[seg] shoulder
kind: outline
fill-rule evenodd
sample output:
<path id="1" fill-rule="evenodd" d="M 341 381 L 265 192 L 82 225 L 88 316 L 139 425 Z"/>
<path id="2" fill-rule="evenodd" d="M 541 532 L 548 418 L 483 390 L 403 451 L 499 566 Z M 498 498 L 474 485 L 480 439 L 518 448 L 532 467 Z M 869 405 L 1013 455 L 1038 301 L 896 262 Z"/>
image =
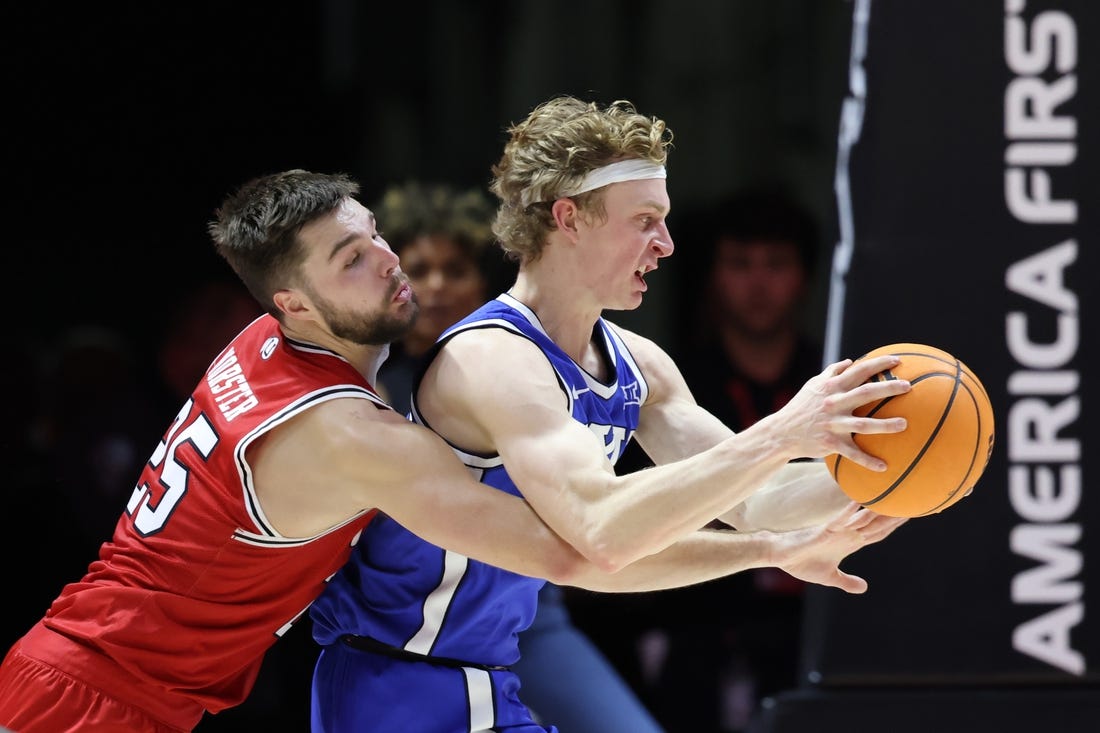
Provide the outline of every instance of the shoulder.
<path id="1" fill-rule="evenodd" d="M 605 318 L 604 322 L 618 335 L 646 377 L 657 376 L 663 371 L 675 367 L 671 358 L 667 352 L 653 340 L 610 321 Z"/>
<path id="2" fill-rule="evenodd" d="M 281 434 L 283 443 L 289 439 L 308 448 L 316 454 L 323 445 L 329 450 L 343 450 L 358 449 L 377 435 L 378 425 L 406 422 L 405 418 L 380 400 L 350 393 L 346 396 L 319 401 L 298 413 L 294 418 L 272 428 L 272 433 Z"/>
<path id="3" fill-rule="evenodd" d="M 326 485 L 327 502 L 334 502 L 338 495 L 353 502 L 362 500 L 364 492 L 405 469 L 401 464 L 408 462 L 409 456 L 418 456 L 423 446 L 419 428 L 391 408 L 369 400 L 340 398 L 319 403 L 266 434 L 249 453 L 255 469 L 265 477 L 264 484 L 268 492 L 298 492 L 303 479 L 315 485 Z"/>
<path id="4" fill-rule="evenodd" d="M 432 358 L 429 370 L 443 368 L 451 369 L 460 364 L 476 364 L 480 374 L 522 368 L 532 362 L 545 361 L 545 357 L 540 346 L 531 338 L 520 330 L 496 324 L 484 324 L 454 333 L 441 343 Z"/>
<path id="5" fill-rule="evenodd" d="M 631 354 L 649 387 L 649 398 L 646 404 L 654 404 L 674 396 L 683 394 L 686 390 L 686 384 L 679 368 L 671 356 L 659 345 L 651 339 L 617 325 L 605 319 L 606 323 L 619 335 Z"/>
<path id="6" fill-rule="evenodd" d="M 428 401 L 438 408 L 453 409 L 462 404 L 479 404 L 478 410 L 485 410 L 486 395 L 494 395 L 499 398 L 533 399 L 549 386 L 557 384 L 554 368 L 540 346 L 527 336 L 507 328 L 486 327 L 463 330 L 440 344 L 415 389 L 415 404 L 422 409 Z"/>
<path id="7" fill-rule="evenodd" d="M 521 334 L 501 328 L 483 328 L 463 331 L 442 344 L 428 366 L 414 392 L 413 402 L 416 419 L 463 450 L 489 455 L 499 450 L 493 436 L 519 433 L 533 425 L 527 421 L 534 414 L 549 415 L 561 413 L 568 402 L 551 363 L 538 345 Z"/>

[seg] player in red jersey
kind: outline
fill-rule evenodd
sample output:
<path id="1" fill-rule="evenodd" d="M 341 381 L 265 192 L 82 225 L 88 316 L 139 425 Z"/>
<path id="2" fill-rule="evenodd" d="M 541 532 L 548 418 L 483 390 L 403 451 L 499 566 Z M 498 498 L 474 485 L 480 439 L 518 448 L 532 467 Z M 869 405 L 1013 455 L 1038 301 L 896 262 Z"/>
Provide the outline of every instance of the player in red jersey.
<path id="1" fill-rule="evenodd" d="M 77 731 L 190 731 L 203 716 L 239 704 L 251 690 L 265 652 L 301 615 L 348 556 L 363 529 L 379 509 L 441 545 L 527 573 L 568 576 L 580 556 L 545 527 L 523 500 L 477 484 L 440 440 L 389 408 L 371 386 L 390 344 L 409 328 L 418 309 L 397 258 L 377 232 L 372 215 L 352 198 L 358 187 L 345 177 L 286 172 L 228 198 L 210 229 L 219 250 L 269 312 L 251 323 L 214 360 L 147 462 L 111 538 L 81 581 L 67 585 L 39 623 L 11 648 L 0 670 L 0 724 L 22 733 Z M 477 517 L 477 521 L 455 522 L 455 516 Z"/>

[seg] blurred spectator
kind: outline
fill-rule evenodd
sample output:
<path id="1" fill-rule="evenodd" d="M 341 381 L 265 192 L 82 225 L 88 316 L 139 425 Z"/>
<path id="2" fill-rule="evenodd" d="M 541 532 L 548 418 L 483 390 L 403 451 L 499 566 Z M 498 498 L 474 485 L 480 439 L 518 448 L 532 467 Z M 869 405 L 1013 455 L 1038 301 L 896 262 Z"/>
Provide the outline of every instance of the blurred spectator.
<path id="1" fill-rule="evenodd" d="M 806 328 L 805 309 L 816 263 L 819 238 L 815 221 L 794 199 L 780 189 L 758 189 L 736 194 L 702 213 L 697 221 L 700 263 L 691 272 L 704 275 L 701 295 L 691 306 L 689 337 L 678 359 L 698 401 L 735 430 L 741 430 L 784 405 L 805 381 L 804 375 L 821 371 L 822 347 Z"/>
<path id="2" fill-rule="evenodd" d="M 806 307 L 818 254 L 819 238 L 816 222 L 792 196 L 777 187 L 741 191 L 706 210 L 690 224 L 701 260 L 690 271 L 701 278 L 701 292 L 686 322 L 694 324 L 677 359 L 697 401 L 738 432 L 783 406 L 822 366 L 822 348 L 806 327 Z M 727 732 L 745 730 L 761 699 L 796 685 L 801 625 L 803 584 L 777 568 L 764 568 L 657 596 L 657 610 L 668 635 L 668 656 L 656 690 L 662 699 L 654 704 L 659 711 L 697 710 L 700 716 L 684 729 Z"/>
<path id="3" fill-rule="evenodd" d="M 501 251 L 494 246 L 490 224 L 494 211 L 487 197 L 477 190 L 459 191 L 446 186 L 412 182 L 386 190 L 375 211 L 382 235 L 401 259 L 401 268 L 410 277 L 420 308 L 420 313 L 407 337 L 393 344 L 389 356 L 380 369 L 377 385 L 394 408 L 403 413 L 408 413 L 413 376 L 422 358 L 442 331 L 475 309 L 510 282 L 512 265 L 504 260 Z"/>

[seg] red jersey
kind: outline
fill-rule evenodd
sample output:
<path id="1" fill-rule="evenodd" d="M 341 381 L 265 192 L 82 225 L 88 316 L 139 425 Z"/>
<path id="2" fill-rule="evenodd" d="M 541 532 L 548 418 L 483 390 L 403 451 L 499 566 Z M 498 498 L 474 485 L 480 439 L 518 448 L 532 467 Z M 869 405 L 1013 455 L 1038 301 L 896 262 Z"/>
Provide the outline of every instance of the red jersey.
<path id="1" fill-rule="evenodd" d="M 215 360 L 152 454 L 113 533 L 82 580 L 66 586 L 47 612 L 43 625 L 79 644 L 85 659 L 68 664 L 69 653 L 47 661 L 81 679 L 80 671 L 92 669 L 101 678 L 105 669 L 118 679 L 107 690 L 125 689 L 128 702 L 156 711 L 172 710 L 197 723 L 204 709 L 214 713 L 242 702 L 253 686 L 264 653 L 322 591 L 328 578 L 347 560 L 360 533 L 376 512 L 366 510 L 316 537 L 283 538 L 267 520 L 256 493 L 245 449 L 262 434 L 325 400 L 361 397 L 389 409 L 359 372 L 333 351 L 285 338 L 274 318 L 265 314 L 243 330 Z"/>

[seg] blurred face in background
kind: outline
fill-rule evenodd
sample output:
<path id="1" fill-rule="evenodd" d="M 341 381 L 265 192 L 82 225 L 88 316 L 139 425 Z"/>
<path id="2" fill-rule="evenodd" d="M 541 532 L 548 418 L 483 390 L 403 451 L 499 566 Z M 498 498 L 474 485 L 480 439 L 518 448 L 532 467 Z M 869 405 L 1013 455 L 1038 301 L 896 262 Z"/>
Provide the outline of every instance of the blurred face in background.
<path id="1" fill-rule="evenodd" d="M 807 294 L 808 276 L 796 243 L 783 241 L 741 241 L 726 237 L 717 243 L 711 276 L 712 295 L 720 318 L 724 324 L 755 338 L 765 338 L 798 327 L 801 304 Z"/>
<path id="2" fill-rule="evenodd" d="M 420 305 L 420 314 L 405 341 L 411 351 L 415 353 L 427 349 L 442 331 L 481 305 L 486 296 L 487 282 L 473 255 L 446 235 L 423 235 L 407 243 L 400 251 L 401 267 L 409 279 Z"/>

